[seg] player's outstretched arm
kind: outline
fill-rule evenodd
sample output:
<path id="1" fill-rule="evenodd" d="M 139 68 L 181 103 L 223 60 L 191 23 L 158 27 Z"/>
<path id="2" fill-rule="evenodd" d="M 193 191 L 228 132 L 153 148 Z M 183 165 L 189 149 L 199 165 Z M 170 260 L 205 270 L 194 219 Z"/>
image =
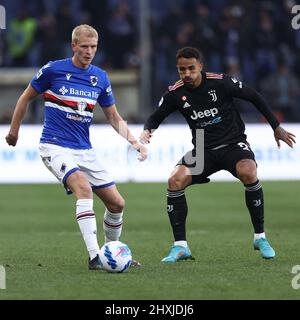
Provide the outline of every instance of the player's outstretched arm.
<path id="1" fill-rule="evenodd" d="M 296 143 L 295 138 L 296 136 L 293 134 L 285 130 L 285 129 L 280 126 L 278 126 L 274 131 L 274 136 L 278 146 L 279 149 L 280 147 L 280 140 L 284 141 L 284 142 L 292 148 L 293 148 L 293 143 Z"/>
<path id="2" fill-rule="evenodd" d="M 28 105 L 29 102 L 39 94 L 33 89 L 33 87 L 29 84 L 22 94 L 19 98 L 16 105 L 12 119 L 10 128 L 9 132 L 6 137 L 6 141 L 9 145 L 14 146 L 17 144 L 19 129 L 26 113 Z"/>
<path id="3" fill-rule="evenodd" d="M 145 129 L 141 134 L 139 139 L 142 144 L 149 144 L 150 142 L 150 138 L 151 140 L 152 135 L 150 131 L 151 130 Z"/>
<path id="4" fill-rule="evenodd" d="M 132 144 L 132 146 L 138 153 L 139 151 L 139 155 L 138 159 L 139 161 L 143 161 L 147 159 L 148 154 L 147 153 L 147 148 L 142 145 L 137 141 L 135 142 L 137 143 Z"/>
<path id="5" fill-rule="evenodd" d="M 133 135 L 129 129 L 126 122 L 124 120 L 120 115 L 117 110 L 115 105 L 111 105 L 113 106 L 103 108 L 103 111 L 107 119 L 112 126 L 118 133 L 120 135 L 126 139 L 139 154 L 138 161 L 142 161 L 146 160 L 147 156 L 147 148 L 138 142 L 138 141 Z"/>

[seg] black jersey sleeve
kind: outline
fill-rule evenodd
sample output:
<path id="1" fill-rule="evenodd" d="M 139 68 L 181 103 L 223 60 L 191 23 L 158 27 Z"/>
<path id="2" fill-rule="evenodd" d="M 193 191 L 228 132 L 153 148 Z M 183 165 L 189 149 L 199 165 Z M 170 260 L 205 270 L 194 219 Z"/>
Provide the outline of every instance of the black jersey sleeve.
<path id="1" fill-rule="evenodd" d="M 224 83 L 226 90 L 230 96 L 242 99 L 251 102 L 260 112 L 267 120 L 274 130 L 281 124 L 279 122 L 273 114 L 270 107 L 266 101 L 263 96 L 254 89 L 246 85 L 242 82 L 227 75 L 224 78 Z"/>
<path id="2" fill-rule="evenodd" d="M 177 110 L 176 103 L 175 99 L 172 96 L 168 91 L 161 99 L 158 106 L 160 106 L 149 116 L 144 125 L 144 130 L 148 129 L 149 130 L 153 129 L 157 129 L 164 119 L 173 112 Z"/>

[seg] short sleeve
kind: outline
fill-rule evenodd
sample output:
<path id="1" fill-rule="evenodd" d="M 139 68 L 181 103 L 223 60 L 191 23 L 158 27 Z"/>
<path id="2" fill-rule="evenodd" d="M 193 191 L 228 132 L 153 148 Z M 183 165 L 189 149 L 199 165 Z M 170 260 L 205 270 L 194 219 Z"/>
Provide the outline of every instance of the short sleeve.
<path id="1" fill-rule="evenodd" d="M 112 106 L 115 102 L 112 89 L 111 84 L 108 77 L 106 73 L 104 73 L 102 87 L 102 91 L 99 96 L 97 100 L 101 107 L 107 107 Z"/>
<path id="2" fill-rule="evenodd" d="M 53 72 L 52 63 L 50 62 L 48 63 L 42 67 L 32 79 L 30 83 L 33 88 L 39 93 L 42 93 L 48 90 L 51 86 L 52 76 Z"/>

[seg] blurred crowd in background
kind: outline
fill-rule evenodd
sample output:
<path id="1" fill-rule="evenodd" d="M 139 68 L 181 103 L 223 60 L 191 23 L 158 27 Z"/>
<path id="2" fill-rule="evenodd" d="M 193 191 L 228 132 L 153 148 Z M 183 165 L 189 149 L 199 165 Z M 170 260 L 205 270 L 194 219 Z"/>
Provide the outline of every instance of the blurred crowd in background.
<path id="1" fill-rule="evenodd" d="M 154 109 L 160 97 L 170 84 L 178 79 L 175 59 L 176 51 L 183 46 L 196 46 L 203 52 L 205 69 L 214 72 L 226 72 L 254 87 L 263 94 L 281 121 L 300 122 L 300 92 L 299 88 L 300 74 L 300 30 L 294 30 L 291 25 L 292 16 L 291 9 L 296 3 L 291 0 L 277 0 L 273 1 L 249 0 L 150 0 L 151 51 L 152 83 L 152 101 Z M 116 69 L 139 69 L 143 61 L 139 38 L 140 34 L 139 22 L 140 0 L 37 0 L 23 1 L 5 0 L 0 3 L 6 7 L 7 29 L 0 33 L 0 67 L 39 67 L 51 60 L 59 59 L 71 56 L 70 43 L 72 30 L 77 24 L 86 23 L 92 25 L 98 30 L 100 37 L 99 50 L 93 63 L 107 70 Z M 246 121 L 261 121 L 260 117 L 256 110 L 245 103 L 239 102 L 241 110 Z"/>

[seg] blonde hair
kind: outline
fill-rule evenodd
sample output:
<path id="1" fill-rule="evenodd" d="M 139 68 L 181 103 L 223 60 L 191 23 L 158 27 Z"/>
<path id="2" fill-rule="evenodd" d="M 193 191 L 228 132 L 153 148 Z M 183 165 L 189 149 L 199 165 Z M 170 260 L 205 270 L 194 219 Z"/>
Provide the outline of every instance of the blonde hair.
<path id="1" fill-rule="evenodd" d="M 74 28 L 72 32 L 72 43 L 78 43 L 81 35 L 84 35 L 88 37 L 92 37 L 97 39 L 98 41 L 98 34 L 96 30 L 92 27 L 86 24 L 82 24 Z"/>

